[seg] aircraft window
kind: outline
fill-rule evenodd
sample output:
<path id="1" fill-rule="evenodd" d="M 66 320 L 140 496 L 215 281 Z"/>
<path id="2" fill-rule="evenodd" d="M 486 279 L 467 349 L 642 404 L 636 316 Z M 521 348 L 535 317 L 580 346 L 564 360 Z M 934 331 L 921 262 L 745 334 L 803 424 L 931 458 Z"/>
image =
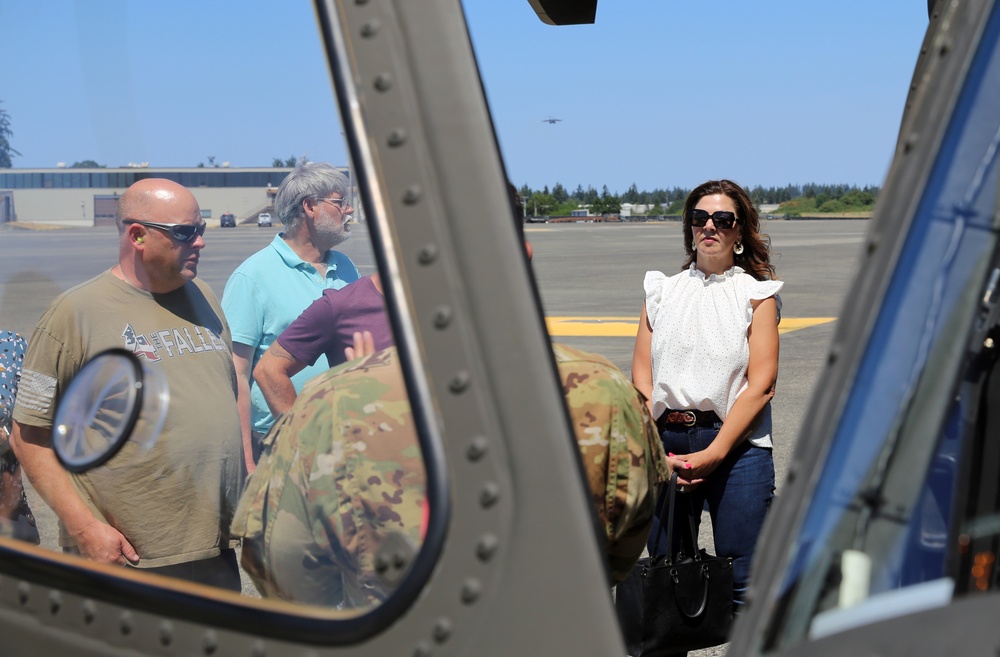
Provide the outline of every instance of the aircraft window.
<path id="1" fill-rule="evenodd" d="M 902 249 L 902 258 L 891 280 L 822 471 L 783 578 L 766 649 L 781 650 L 802 641 L 920 609 L 946 604 L 958 590 L 945 558 L 954 516 L 953 501 L 960 479 L 963 444 L 981 405 L 980 392 L 972 386 L 976 355 L 984 340 L 976 321 L 996 258 L 997 241 L 994 226 L 997 204 L 1000 95 L 994 82 L 1000 78 L 1000 9 L 993 7 L 982 43 L 966 78 Z M 975 518 L 961 530 L 974 537 L 977 519 L 982 531 L 996 532 L 993 518 Z M 967 382 L 948 391 L 942 381 Z"/>
<path id="2" fill-rule="evenodd" d="M 28 341 L 14 416 L 27 429 L 15 443 L 22 467 L 5 466 L 0 482 L 16 501 L 0 524 L 0 569 L 12 572 L 11 551 L 69 551 L 85 545 L 80 567 L 98 560 L 129 567 L 112 571 L 134 582 L 132 604 L 154 608 L 158 581 L 133 575 L 151 572 L 240 592 L 198 609 L 279 603 L 293 602 L 318 621 L 356 618 L 379 608 L 404 586 L 411 601 L 422 583 L 406 581 L 428 535 L 442 537 L 444 517 L 430 506 L 420 439 L 394 345 L 409 316 L 388 317 L 365 208 L 338 118 L 312 4 L 298 1 L 266 13 L 219 11 L 218 21 L 200 7 L 130 7 L 128 13 L 89 6 L 55 15 L 31 7 L 5 8 L 5 26 L 19 37 L 4 39 L 0 53 L 38 71 L 5 85 L 0 109 L 10 121 L 15 166 L 0 173 L 0 327 Z M 254 379 L 248 413 L 259 472 L 245 483 L 233 355 L 252 372 L 283 327 L 311 308 L 273 360 L 274 391 Z M 34 456 L 54 459 L 46 427 L 50 420 L 63 429 L 55 437 L 72 491 L 99 523 L 78 525 Z M 274 422 L 269 398 L 289 379 L 308 392 Z M 343 364 L 355 329 L 373 331 L 373 355 Z M 290 211 L 309 218 L 297 241 L 276 237 Z M 70 100 L 43 102 L 35 85 L 42 76 Z M 250 35 L 295 35 L 295 48 L 277 48 L 278 41 Z M 282 83 L 284 69 L 296 69 L 296 90 L 291 98 Z M 101 284 L 71 291 L 57 307 L 49 306 L 58 296 L 96 276 Z M 222 73 L 196 80 L 184 71 L 207 67 Z M 36 58 L 19 57 L 42 41 L 51 44 Z M 221 302 L 186 282 L 196 275 Z M 135 221 L 116 230 L 116 208 Z M 257 252 L 265 264 L 236 270 Z M 189 197 L 173 183 L 186 185 L 200 211 L 190 212 Z M 221 226 L 219 217 L 235 216 L 235 227 Z M 89 360 L 110 347 L 120 353 Z M 179 201 L 155 205 L 164 194 Z M 394 253 L 381 253 L 392 268 Z"/>

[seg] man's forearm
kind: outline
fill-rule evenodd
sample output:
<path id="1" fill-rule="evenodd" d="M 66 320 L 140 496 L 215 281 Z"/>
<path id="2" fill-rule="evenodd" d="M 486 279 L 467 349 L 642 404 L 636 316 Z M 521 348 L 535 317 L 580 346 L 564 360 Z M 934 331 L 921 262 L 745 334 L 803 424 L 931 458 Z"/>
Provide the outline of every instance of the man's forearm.
<path id="1" fill-rule="evenodd" d="M 252 433 L 250 387 L 251 365 L 255 347 L 233 341 L 233 358 L 237 384 L 237 406 L 244 457 L 245 466 L 248 474 L 252 474 L 256 468 L 253 455 L 253 437 Z"/>
<path id="2" fill-rule="evenodd" d="M 272 414 L 277 417 L 287 412 L 294 403 L 297 396 L 294 385 L 289 377 L 280 372 L 268 372 L 261 378 L 256 379 Z"/>
<path id="3" fill-rule="evenodd" d="M 272 414 L 277 417 L 287 412 L 294 403 L 297 396 L 291 377 L 305 367 L 305 363 L 296 359 L 276 341 L 263 355 L 254 369 L 254 377 Z"/>
<path id="4" fill-rule="evenodd" d="M 237 408 L 241 433 L 241 439 L 245 463 L 248 474 L 252 474 L 255 469 L 255 465 L 253 457 L 253 446 L 251 418 L 250 384 L 246 376 L 237 375 Z"/>

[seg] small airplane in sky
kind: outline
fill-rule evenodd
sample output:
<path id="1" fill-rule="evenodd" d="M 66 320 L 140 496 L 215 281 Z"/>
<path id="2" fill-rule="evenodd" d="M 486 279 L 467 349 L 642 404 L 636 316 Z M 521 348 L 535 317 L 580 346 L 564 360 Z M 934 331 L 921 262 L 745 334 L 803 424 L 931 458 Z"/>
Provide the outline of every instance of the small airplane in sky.
<path id="1" fill-rule="evenodd" d="M 550 124 L 554 124 L 563 120 L 559 118 L 548 117 L 550 118 L 543 119 L 542 122 L 546 122 Z"/>

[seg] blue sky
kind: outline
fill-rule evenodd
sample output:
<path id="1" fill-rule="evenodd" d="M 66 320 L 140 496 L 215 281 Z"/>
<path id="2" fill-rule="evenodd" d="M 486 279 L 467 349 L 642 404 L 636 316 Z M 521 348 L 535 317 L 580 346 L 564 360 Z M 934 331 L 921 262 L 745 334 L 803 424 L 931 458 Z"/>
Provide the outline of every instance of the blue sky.
<path id="1" fill-rule="evenodd" d="M 924 0 L 848 0 L 804 3 L 800 0 L 600 0 L 596 25 L 555 28 L 539 22 L 526 1 L 466 0 L 464 5 L 509 176 L 519 185 L 608 186 L 611 191 L 693 186 L 708 178 L 729 177 L 749 186 L 813 182 L 881 185 L 891 159 L 906 93 L 927 22 Z M 154 166 L 194 166 L 212 156 L 233 166 L 269 166 L 273 158 L 299 155 L 346 165 L 346 154 L 309 1 L 223 3 L 186 0 L 158 3 L 117 0 L 0 0 L 0 101 L 12 120 L 15 167 L 49 167 L 90 158 L 110 167 L 145 161 Z M 549 116 L 563 119 L 554 125 L 542 121 Z"/>

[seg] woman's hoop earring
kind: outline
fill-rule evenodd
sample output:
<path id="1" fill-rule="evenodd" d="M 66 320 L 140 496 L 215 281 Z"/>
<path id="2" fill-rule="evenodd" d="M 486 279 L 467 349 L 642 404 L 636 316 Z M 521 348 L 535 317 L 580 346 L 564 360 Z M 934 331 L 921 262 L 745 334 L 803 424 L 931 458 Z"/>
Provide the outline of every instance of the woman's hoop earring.
<path id="1" fill-rule="evenodd" d="M 741 242 L 736 242 L 735 246 L 734 247 L 734 253 L 737 255 L 743 254 L 744 248 Z"/>

